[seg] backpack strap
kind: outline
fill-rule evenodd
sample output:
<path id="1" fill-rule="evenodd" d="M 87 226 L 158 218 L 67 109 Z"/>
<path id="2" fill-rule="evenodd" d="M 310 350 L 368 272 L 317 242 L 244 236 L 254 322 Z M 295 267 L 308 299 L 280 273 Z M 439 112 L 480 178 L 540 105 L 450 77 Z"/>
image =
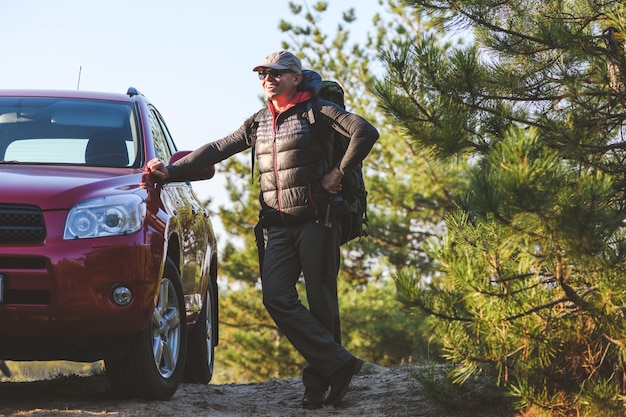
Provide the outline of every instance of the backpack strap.
<path id="1" fill-rule="evenodd" d="M 330 119 L 321 113 L 320 106 L 317 96 L 314 95 L 307 103 L 305 115 L 313 135 L 319 139 L 322 150 L 329 167 L 332 167 L 335 162 L 334 159 L 334 152 L 335 132 Z"/>
<path id="2" fill-rule="evenodd" d="M 247 127 L 247 135 L 250 140 L 251 152 L 251 183 L 255 182 L 254 181 L 254 171 L 256 155 L 255 148 L 257 137 L 257 132 L 262 113 L 263 113 L 266 108 L 263 108 L 254 114 L 249 120 L 251 120 Z"/>
<path id="3" fill-rule="evenodd" d="M 314 95 L 308 102 L 307 105 L 307 110 L 306 114 L 307 118 L 308 121 L 311 126 L 316 124 L 317 119 L 316 114 L 316 112 L 319 112 L 319 104 L 317 98 L 318 97 Z"/>
<path id="4" fill-rule="evenodd" d="M 321 112 L 321 106 L 316 95 L 307 103 L 307 110 L 305 115 L 308 120 L 314 135 L 319 138 L 324 139 L 322 143 L 324 153 L 330 167 L 340 168 L 341 159 L 345 153 L 349 142 L 349 134 L 331 117 Z M 333 101 L 323 99 L 324 102 L 332 103 L 332 105 L 339 105 Z"/>

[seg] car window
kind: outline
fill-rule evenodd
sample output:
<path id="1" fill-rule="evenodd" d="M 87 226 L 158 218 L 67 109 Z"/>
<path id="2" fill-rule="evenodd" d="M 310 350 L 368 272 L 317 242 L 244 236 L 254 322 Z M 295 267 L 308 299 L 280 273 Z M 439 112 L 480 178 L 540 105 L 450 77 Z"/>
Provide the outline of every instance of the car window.
<path id="1" fill-rule="evenodd" d="M 164 134 L 158 121 L 157 113 L 151 108 L 149 113 L 150 119 L 151 133 L 157 157 L 163 160 L 168 161 L 171 155 L 166 142 Z"/>
<path id="2" fill-rule="evenodd" d="M 138 149 L 131 103 L 96 100 L 56 98 L 18 98 L 2 97 L 0 101 L 0 161 L 15 163 L 62 164 L 73 164 L 99 166 L 122 167 L 134 166 Z"/>
<path id="3" fill-rule="evenodd" d="M 153 106 L 150 109 L 150 122 L 153 141 L 157 155 L 161 159 L 168 162 L 172 155 L 176 150 L 175 146 L 163 119 L 157 110 Z"/>
<path id="4" fill-rule="evenodd" d="M 15 161 L 41 163 L 86 164 L 86 149 L 89 142 L 88 138 L 80 139 L 68 139 L 54 138 L 50 139 L 34 138 L 14 141 L 9 144 L 6 150 L 5 157 L 5 161 Z M 133 142 L 129 141 L 125 141 L 126 148 L 125 153 L 132 156 L 135 152 L 135 146 Z"/>
<path id="5" fill-rule="evenodd" d="M 85 151 L 88 139 L 84 139 L 42 138 L 32 138 L 28 139 L 16 140 L 8 144 L 5 154 L 5 160 L 41 163 L 48 163 L 52 161 L 60 163 L 80 164 L 85 163 Z"/>

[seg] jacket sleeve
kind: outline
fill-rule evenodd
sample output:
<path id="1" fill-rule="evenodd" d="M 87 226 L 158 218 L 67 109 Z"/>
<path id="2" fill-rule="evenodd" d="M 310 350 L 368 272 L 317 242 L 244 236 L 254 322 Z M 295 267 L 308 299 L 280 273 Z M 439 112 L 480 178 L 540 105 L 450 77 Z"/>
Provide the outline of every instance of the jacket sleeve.
<path id="1" fill-rule="evenodd" d="M 244 122 L 240 128 L 231 134 L 221 139 L 203 145 L 173 164 L 167 166 L 169 177 L 168 181 L 186 181 L 190 174 L 204 167 L 218 163 L 237 153 L 241 152 L 251 147 L 251 127 L 254 121 L 253 115 Z"/>
<path id="2" fill-rule="evenodd" d="M 342 159 L 339 164 L 339 168 L 343 174 L 349 172 L 357 166 L 369 153 L 380 136 L 377 129 L 361 116 L 344 110 L 339 107 L 326 102 L 321 102 L 320 111 L 323 115 L 329 119 L 333 129 L 350 138 L 348 147 Z"/>

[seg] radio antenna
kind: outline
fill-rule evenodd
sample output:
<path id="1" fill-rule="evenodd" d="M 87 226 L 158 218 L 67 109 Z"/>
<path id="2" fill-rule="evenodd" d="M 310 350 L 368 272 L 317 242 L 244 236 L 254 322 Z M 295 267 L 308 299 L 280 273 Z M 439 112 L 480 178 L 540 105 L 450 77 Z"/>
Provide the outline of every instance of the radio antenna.
<path id="1" fill-rule="evenodd" d="M 79 90 L 81 74 L 82 72 L 82 64 L 79 68 L 78 78 L 77 85 L 77 90 Z"/>

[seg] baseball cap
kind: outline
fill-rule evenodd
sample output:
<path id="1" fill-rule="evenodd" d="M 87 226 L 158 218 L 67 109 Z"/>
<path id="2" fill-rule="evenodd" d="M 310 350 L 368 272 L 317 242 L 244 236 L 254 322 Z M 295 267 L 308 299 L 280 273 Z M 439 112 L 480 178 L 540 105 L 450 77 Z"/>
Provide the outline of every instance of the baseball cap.
<path id="1" fill-rule="evenodd" d="M 264 68 L 267 68 L 281 70 L 290 70 L 297 73 L 302 73 L 302 68 L 300 60 L 294 55 L 287 51 L 278 51 L 280 52 L 275 52 L 267 56 L 262 64 L 257 66 L 253 68 L 253 71 L 258 71 Z"/>

